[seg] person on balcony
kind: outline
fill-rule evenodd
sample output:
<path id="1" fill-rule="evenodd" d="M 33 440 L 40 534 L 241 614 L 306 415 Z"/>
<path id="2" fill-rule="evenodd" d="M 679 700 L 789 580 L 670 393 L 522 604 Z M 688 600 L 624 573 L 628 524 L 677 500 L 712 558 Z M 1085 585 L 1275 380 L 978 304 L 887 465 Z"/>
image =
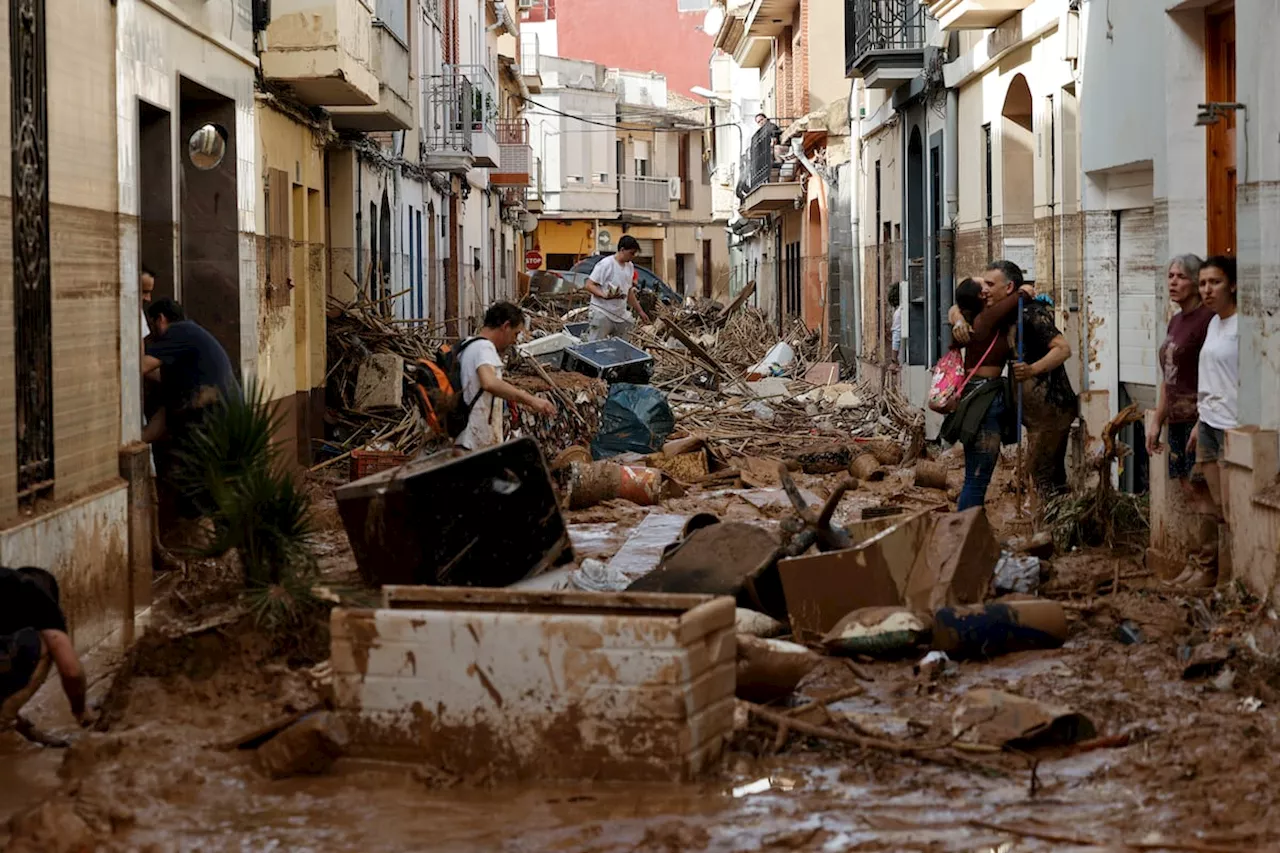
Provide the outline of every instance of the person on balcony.
<path id="1" fill-rule="evenodd" d="M 603 258 L 594 267 L 584 288 L 591 295 L 589 340 L 595 342 L 612 336 L 626 341 L 634 325 L 628 306 L 634 309 L 646 325 L 651 321 L 638 300 L 635 287 L 637 276 L 633 261 L 640 249 L 638 241 L 630 235 L 625 235 L 619 240 L 617 252 Z"/>

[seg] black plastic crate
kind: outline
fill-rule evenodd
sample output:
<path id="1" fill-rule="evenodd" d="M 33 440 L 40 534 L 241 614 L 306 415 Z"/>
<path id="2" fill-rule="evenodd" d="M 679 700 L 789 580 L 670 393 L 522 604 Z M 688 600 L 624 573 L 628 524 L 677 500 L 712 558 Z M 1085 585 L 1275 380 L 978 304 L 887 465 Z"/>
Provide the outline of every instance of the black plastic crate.
<path id="1" fill-rule="evenodd" d="M 564 367 L 590 377 L 603 379 L 609 383 L 624 382 L 634 384 L 648 384 L 653 374 L 654 360 L 650 354 L 618 338 L 609 338 L 601 341 L 590 342 L 567 348 L 564 352 Z"/>

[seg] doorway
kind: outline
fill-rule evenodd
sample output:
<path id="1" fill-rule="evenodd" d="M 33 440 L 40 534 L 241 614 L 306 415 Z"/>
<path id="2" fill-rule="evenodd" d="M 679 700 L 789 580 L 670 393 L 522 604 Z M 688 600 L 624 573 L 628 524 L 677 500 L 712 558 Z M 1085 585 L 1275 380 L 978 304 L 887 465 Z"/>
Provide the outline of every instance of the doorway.
<path id="1" fill-rule="evenodd" d="M 183 77 L 179 86 L 179 137 L 181 148 L 181 284 L 180 291 L 187 316 L 203 325 L 220 342 L 239 378 L 241 371 L 240 259 L 239 250 L 236 102 Z"/>
<path id="2" fill-rule="evenodd" d="M 150 270 L 156 279 L 152 298 L 179 298 L 175 288 L 174 263 L 173 179 L 172 168 L 172 128 L 170 112 L 139 100 L 138 186 L 140 223 L 139 246 L 140 266 Z"/>
<path id="3" fill-rule="evenodd" d="M 926 204 L 924 147 L 919 127 L 913 128 L 909 139 L 907 155 L 906 216 L 906 293 L 899 292 L 900 305 L 906 315 L 905 327 L 910 331 L 907 337 L 905 363 L 911 365 L 924 365 L 927 359 L 926 306 L 924 281 L 925 243 L 925 214 Z"/>

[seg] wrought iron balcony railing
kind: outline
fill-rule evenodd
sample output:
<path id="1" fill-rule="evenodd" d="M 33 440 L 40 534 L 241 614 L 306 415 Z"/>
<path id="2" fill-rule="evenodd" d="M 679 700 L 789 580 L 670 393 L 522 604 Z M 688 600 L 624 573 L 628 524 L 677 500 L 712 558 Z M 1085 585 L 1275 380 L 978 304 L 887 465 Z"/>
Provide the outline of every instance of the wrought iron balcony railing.
<path id="1" fill-rule="evenodd" d="M 846 0 L 845 28 L 846 68 L 850 73 L 858 68 L 864 59 L 873 52 L 920 51 L 925 45 L 927 9 L 919 0 Z"/>

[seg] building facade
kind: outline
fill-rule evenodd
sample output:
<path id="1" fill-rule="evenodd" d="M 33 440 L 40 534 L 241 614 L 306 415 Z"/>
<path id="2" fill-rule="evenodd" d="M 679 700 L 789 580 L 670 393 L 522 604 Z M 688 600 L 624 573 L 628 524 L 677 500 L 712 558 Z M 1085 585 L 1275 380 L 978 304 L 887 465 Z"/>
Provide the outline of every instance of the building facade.
<path id="1" fill-rule="evenodd" d="M 26 0 L 2 7 L 6 34 L 0 49 L 9 83 L 3 89 L 4 160 L 0 165 L 0 212 L 0 360 L 7 366 L 0 374 L 0 554 L 4 566 L 44 566 L 57 576 L 76 645 L 82 650 L 104 640 L 129 637 L 135 605 L 129 543 L 130 488 L 121 474 L 131 458 L 124 445 L 138 436 L 122 435 L 122 321 L 127 314 L 134 327 L 131 357 L 138 377 L 138 304 L 122 293 L 117 218 L 120 211 L 116 162 L 117 116 L 113 99 L 117 18 L 112 6 L 81 2 L 55 4 Z"/>
<path id="2" fill-rule="evenodd" d="M 754 0 L 724 8 L 724 20 L 716 35 L 714 62 L 721 56 L 731 57 L 730 77 L 747 68 L 758 71 L 760 108 L 769 121 L 745 139 L 735 187 L 738 203 L 731 239 L 736 252 L 734 280 L 756 283 L 755 303 L 775 319 L 781 329 L 792 317 L 821 332 L 824 342 L 841 342 L 841 303 L 851 295 L 844 281 L 853 274 L 853 258 L 847 237 L 848 203 L 839 183 L 851 159 L 848 86 L 843 61 L 843 5 L 825 0 Z M 839 211 L 835 234 L 840 240 L 832 241 L 833 215 Z"/>
<path id="3" fill-rule="evenodd" d="M 863 175 L 855 214 L 862 273 L 859 328 L 861 367 L 874 378 L 894 359 L 889 344 L 894 291 L 900 305 L 903 342 L 898 358 L 900 387 L 910 401 L 923 407 L 934 364 L 951 344 L 946 316 L 958 280 L 981 274 L 990 260 L 1002 258 L 1017 262 L 1027 280 L 1054 298 L 1060 325 L 1079 354 L 1082 328 L 1080 309 L 1083 270 L 1079 199 L 1078 14 L 1070 0 L 1006 3 L 849 0 L 846 5 L 846 61 L 854 85 L 850 113 Z M 1075 357 L 1068 368 L 1078 388 L 1083 378 L 1081 359 Z M 931 434 L 941 421 L 930 412 L 927 421 Z"/>
<path id="4" fill-rule="evenodd" d="M 1274 223 L 1280 220 L 1280 163 L 1274 141 L 1280 134 L 1280 112 L 1270 94 L 1280 76 L 1280 62 L 1270 38 L 1280 24 L 1280 8 L 1265 0 L 1208 3 L 1143 1 L 1112 8 L 1110 16 L 1088 5 L 1081 11 L 1081 151 L 1088 400 L 1098 421 L 1132 401 L 1147 406 L 1156 393 L 1158 351 L 1171 310 L 1165 282 L 1169 258 L 1182 253 L 1234 255 L 1238 265 L 1239 347 L 1239 429 L 1227 432 L 1223 488 L 1229 493 L 1226 535 L 1218 544 L 1231 570 L 1219 581 L 1240 580 L 1254 594 L 1265 598 L 1277 595 L 1277 555 L 1280 551 L 1280 503 L 1275 499 L 1280 411 L 1280 361 L 1270 343 L 1280 328 L 1275 317 L 1280 300 L 1280 247 Z M 1152 549 L 1147 563 L 1163 575 L 1177 571 L 1198 533 L 1178 488 L 1170 487 L 1162 461 L 1147 462 L 1139 440 L 1130 487 L 1149 487 L 1152 495 Z"/>
<path id="5" fill-rule="evenodd" d="M 705 31 L 704 22 L 712 0 L 573 0 L 525 0 L 524 27 L 538 38 L 544 55 L 585 59 L 610 68 L 632 69 L 643 72 L 656 71 L 666 77 L 670 91 L 687 96 L 698 94 L 693 90 L 707 85 L 706 57 L 712 47 L 712 36 Z"/>
<path id="6" fill-rule="evenodd" d="M 634 236 L 642 246 L 636 263 L 651 270 L 684 297 L 729 298 L 728 248 L 723 237 L 726 220 L 714 217 L 710 134 L 705 104 L 667 91 L 665 77 L 655 73 L 609 69 L 590 61 L 544 56 L 542 62 L 542 94 L 534 99 L 527 114 L 535 159 L 540 164 L 542 210 L 532 246 L 535 269 L 567 271 L 582 257 L 614 249 L 622 235 Z"/>
<path id="7" fill-rule="evenodd" d="M 291 458 L 308 465 L 314 440 L 324 438 L 325 320 L 329 300 L 365 300 L 375 310 L 404 320 L 446 323 L 459 335 L 475 324 L 490 300 L 518 296 L 516 268 L 529 222 L 527 191 L 535 172 L 521 113 L 537 76 L 525 74 L 516 0 L 275 0 L 123 0 L 105 5 L 19 0 L 6 7 L 8 160 L 0 179 L 10 226 L 0 230 L 0 351 L 15 368 L 0 377 L 0 425 L 12 440 L 0 449 L 0 561 L 48 567 L 59 577 L 77 647 L 131 638 L 136 618 L 150 604 L 152 535 L 146 446 L 142 445 L 141 331 L 138 280 L 144 268 L 156 276 L 155 296 L 174 298 L 224 346 L 242 381 L 259 380 L 287 417 L 279 438 Z"/>

